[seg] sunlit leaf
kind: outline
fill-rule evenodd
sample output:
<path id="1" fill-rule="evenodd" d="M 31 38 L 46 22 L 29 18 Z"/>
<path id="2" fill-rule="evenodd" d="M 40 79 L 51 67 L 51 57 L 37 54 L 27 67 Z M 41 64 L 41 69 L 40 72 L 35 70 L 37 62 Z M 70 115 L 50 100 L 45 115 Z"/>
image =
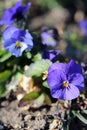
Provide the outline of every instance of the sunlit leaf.
<path id="1" fill-rule="evenodd" d="M 22 106 L 24 106 L 30 103 L 31 106 L 31 102 L 32 102 L 40 96 L 41 92 L 33 91 L 32 92 L 25 94 L 21 100 L 20 100 L 19 104 L 20 108 Z"/>
<path id="2" fill-rule="evenodd" d="M 12 90 L 15 90 L 18 84 L 18 83 L 20 80 L 22 76 L 22 73 L 18 72 L 13 76 L 12 75 L 11 81 L 6 85 L 7 89 L 8 92 Z"/>
<path id="3" fill-rule="evenodd" d="M 31 76 L 29 77 L 33 76 L 40 77 L 43 73 L 43 72 L 47 71 L 49 67 L 52 63 L 50 60 L 45 60 L 41 59 L 43 60 L 37 61 L 34 63 L 33 63 L 30 65 L 28 70 L 26 72 L 25 70 L 25 75 L 27 76 Z"/>
<path id="4" fill-rule="evenodd" d="M 38 96 L 39 98 L 40 92 L 33 91 L 27 94 L 25 94 L 25 95 L 22 99 L 22 101 L 26 101 L 26 100 L 30 101 L 36 99 Z"/>
<path id="5" fill-rule="evenodd" d="M 33 103 L 33 107 L 38 108 L 43 105 L 45 98 L 45 96 L 43 92 L 41 95 L 40 93 L 40 96 L 36 99 L 35 99 Z"/>

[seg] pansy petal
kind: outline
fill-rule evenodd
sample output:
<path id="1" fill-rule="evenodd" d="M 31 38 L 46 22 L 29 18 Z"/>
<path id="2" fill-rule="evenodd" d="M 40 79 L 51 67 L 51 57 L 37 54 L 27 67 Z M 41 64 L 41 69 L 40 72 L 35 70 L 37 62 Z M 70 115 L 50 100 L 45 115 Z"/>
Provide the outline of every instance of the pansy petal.
<path id="1" fill-rule="evenodd" d="M 57 56 L 60 54 L 60 50 L 54 50 L 56 51 L 52 51 L 48 52 L 51 54 L 49 54 L 49 58 L 52 60 L 56 58 L 56 56 Z"/>
<path id="2" fill-rule="evenodd" d="M 31 39 L 32 42 L 33 38 L 29 32 L 27 31 L 25 31 L 25 35 L 23 40 L 24 40 L 28 45 Z M 32 43 L 29 44 L 32 45 Z"/>
<path id="3" fill-rule="evenodd" d="M 16 30 L 12 35 L 12 38 L 15 39 L 19 39 L 21 41 L 25 42 L 27 44 L 33 45 L 31 41 L 30 43 L 30 39 L 32 41 L 33 38 L 32 37 L 30 33 L 24 30 L 21 30 L 20 29 Z"/>
<path id="4" fill-rule="evenodd" d="M 54 69 L 56 70 L 54 70 L 49 73 L 48 71 L 48 76 L 47 80 L 48 84 L 51 89 L 55 88 L 57 90 L 61 87 L 62 89 L 63 85 L 63 81 L 64 81 L 68 80 L 66 79 L 66 75 L 62 72 L 60 74 L 60 70 Z"/>
<path id="5" fill-rule="evenodd" d="M 16 48 L 12 46 L 9 48 L 9 52 L 13 55 L 17 57 L 21 56 L 22 54 L 23 53 L 19 50 L 21 49 L 16 49 Z"/>
<path id="6" fill-rule="evenodd" d="M 48 59 L 54 62 L 57 60 L 58 56 L 59 55 L 61 51 L 60 50 L 56 50 L 46 51 L 46 49 L 43 53 L 42 57 L 45 59 Z"/>
<path id="7" fill-rule="evenodd" d="M 52 46 L 52 47 L 56 46 L 56 41 L 49 33 L 45 32 L 44 31 L 41 35 L 43 45 Z"/>
<path id="8" fill-rule="evenodd" d="M 15 49 L 15 43 L 13 43 L 9 46 L 11 47 L 7 46 L 5 49 L 11 53 L 13 55 L 15 55 L 15 51 L 17 55 L 17 53 Z"/>
<path id="9" fill-rule="evenodd" d="M 19 30 L 15 30 L 11 37 L 14 39 L 21 41 L 23 41 L 23 39 L 25 36 L 25 31 L 23 30 L 17 29 Z"/>
<path id="10" fill-rule="evenodd" d="M 2 34 L 3 40 L 7 40 L 11 38 L 12 38 L 12 36 L 18 29 L 17 28 L 12 26 L 8 26 L 4 31 Z M 16 35 L 16 34 L 15 33 L 15 35 Z"/>
<path id="11" fill-rule="evenodd" d="M 27 46 L 27 50 L 31 50 L 33 47 L 33 40 L 32 42 L 33 39 L 31 35 L 28 31 L 25 31 L 25 36 L 23 38 L 23 42 L 25 42 L 26 43 L 28 47 Z"/>
<path id="12" fill-rule="evenodd" d="M 73 61 L 75 60 L 71 60 L 68 64 L 67 67 L 68 65 L 68 74 L 77 73 L 83 74 L 82 73 L 82 67 L 81 69 L 80 65 L 77 64 Z"/>
<path id="13" fill-rule="evenodd" d="M 33 38 L 29 32 L 27 31 L 26 30 L 25 37 L 26 39 L 30 38 L 28 39 L 33 39 Z"/>
<path id="14" fill-rule="evenodd" d="M 71 84 L 72 83 L 74 86 L 78 87 L 79 90 L 82 90 L 84 87 L 84 77 L 80 74 L 76 73 L 78 74 L 72 75 L 71 75 L 69 80 Z M 72 77 L 72 78 L 71 79 L 71 77 Z"/>
<path id="15" fill-rule="evenodd" d="M 56 88 L 57 89 L 61 87 L 62 83 L 61 77 L 57 75 L 56 71 L 55 70 L 51 72 L 53 73 L 48 73 L 48 75 L 47 82 L 50 88 Z M 54 77 L 55 74 L 55 79 Z"/>
<path id="16" fill-rule="evenodd" d="M 52 89 L 51 92 L 52 97 L 63 100 L 71 100 L 76 98 L 80 95 L 80 91 L 79 90 L 76 86 L 72 85 L 71 84 L 69 88 L 60 89 L 58 90 Z"/>
<path id="17" fill-rule="evenodd" d="M 5 49 L 8 48 L 13 44 L 15 44 L 15 41 L 13 39 L 9 39 L 3 42 L 5 43 L 3 44 Z"/>
<path id="18" fill-rule="evenodd" d="M 22 7 L 22 2 L 21 1 L 17 1 L 14 7 L 16 9 L 20 7 L 21 5 Z"/>
<path id="19" fill-rule="evenodd" d="M 65 89 L 61 89 L 61 87 L 59 90 L 53 89 L 51 89 L 51 94 L 53 98 L 61 99 L 64 100 L 64 97 Z"/>
<path id="20" fill-rule="evenodd" d="M 23 52 L 23 51 L 27 49 L 27 45 L 25 43 L 21 42 L 21 46 L 22 45 L 20 48 L 16 48 L 15 43 L 12 42 L 12 44 L 11 42 L 9 46 L 5 46 L 5 49 L 11 53 L 13 55 L 17 57 L 21 56 Z M 5 44 L 7 44 L 6 42 Z"/>
<path id="21" fill-rule="evenodd" d="M 33 41 L 31 40 L 29 40 L 26 42 L 27 46 L 27 50 L 31 50 L 33 47 Z M 25 41 L 24 40 L 24 42 L 25 42 Z"/>
<path id="22" fill-rule="evenodd" d="M 82 89 L 84 86 L 84 79 L 82 75 L 82 68 L 72 60 L 71 60 L 68 65 L 68 78 L 69 82 L 76 86 L 80 89 Z"/>
<path id="23" fill-rule="evenodd" d="M 0 20 L 0 25 L 9 25 L 14 23 L 14 20 L 2 20 L 4 19 Z"/>
<path id="24" fill-rule="evenodd" d="M 69 88 L 65 88 L 65 91 L 63 96 L 63 100 L 71 100 L 76 98 L 80 95 L 80 91 L 79 91 L 78 87 L 77 87 L 73 85 L 71 83 Z"/>
<path id="25" fill-rule="evenodd" d="M 14 9 L 12 8 L 8 8 L 5 12 L 1 20 L 0 21 L 0 25 L 7 24 L 5 25 L 9 24 L 7 25 L 12 24 L 14 23 L 14 20 L 12 18 L 13 12 L 14 14 Z"/>
<path id="26" fill-rule="evenodd" d="M 16 49 L 15 44 L 11 46 L 10 45 L 9 51 L 11 54 L 17 57 L 21 56 L 23 52 L 27 47 L 25 43 L 24 45 L 22 42 L 22 47 L 21 48 L 17 48 Z"/>
<path id="27" fill-rule="evenodd" d="M 29 3 L 24 7 L 22 7 L 22 15 L 25 15 L 26 11 L 27 12 L 31 6 L 31 2 L 27 2 Z"/>
<path id="28" fill-rule="evenodd" d="M 18 50 L 14 48 L 15 49 L 11 50 L 12 55 L 16 56 L 17 57 L 23 56 L 22 55 L 22 53 L 20 49 L 18 49 Z"/>
<path id="29" fill-rule="evenodd" d="M 54 70 L 56 69 L 56 70 L 60 71 L 60 74 L 62 72 L 66 74 L 67 72 L 67 64 L 61 63 L 54 63 L 49 67 L 48 72 L 49 73 Z"/>
<path id="30" fill-rule="evenodd" d="M 24 38 L 24 41 L 27 45 L 27 49 L 30 50 L 33 48 L 33 41 L 30 39 L 28 39 Z"/>
<path id="31" fill-rule="evenodd" d="M 28 46 L 27 45 L 25 42 L 21 42 L 22 46 L 21 48 L 21 52 L 22 52 L 27 49 Z"/>

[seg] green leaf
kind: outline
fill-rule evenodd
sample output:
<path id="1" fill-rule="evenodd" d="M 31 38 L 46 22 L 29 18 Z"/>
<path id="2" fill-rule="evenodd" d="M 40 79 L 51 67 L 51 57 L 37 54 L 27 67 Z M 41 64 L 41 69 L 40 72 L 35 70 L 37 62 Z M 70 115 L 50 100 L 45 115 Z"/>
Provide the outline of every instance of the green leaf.
<path id="1" fill-rule="evenodd" d="M 47 81 L 44 81 L 43 84 L 44 87 L 49 88 L 48 83 L 47 85 Z"/>
<path id="2" fill-rule="evenodd" d="M 72 111 L 73 115 L 75 116 L 84 123 L 87 124 L 87 119 L 84 118 L 80 113 L 76 111 Z"/>
<path id="3" fill-rule="evenodd" d="M 34 91 L 29 93 L 28 93 L 24 95 L 24 97 L 20 100 L 19 104 L 20 108 L 21 106 L 25 106 L 25 105 L 30 103 L 30 104 L 34 103 L 34 100 L 38 98 L 40 96 L 41 92 Z M 32 106 L 32 105 L 31 104 L 31 106 Z"/>
<path id="4" fill-rule="evenodd" d="M 25 75 L 27 76 L 31 76 L 29 77 L 33 76 L 40 77 L 43 73 L 43 72 L 47 71 L 49 67 L 52 63 L 50 60 L 46 60 L 42 59 L 43 60 L 37 61 L 34 63 L 32 63 L 27 71 L 25 71 Z"/>
<path id="5" fill-rule="evenodd" d="M 0 49 L 0 57 L 3 56 L 6 52 L 4 49 Z"/>
<path id="6" fill-rule="evenodd" d="M 60 4 L 55 0 L 43 0 L 45 1 L 41 0 L 37 0 L 38 4 L 44 9 L 48 8 L 49 9 L 55 8 L 56 7 L 60 7 Z"/>
<path id="7" fill-rule="evenodd" d="M 0 97 L 4 96 L 5 92 L 6 92 L 6 88 L 4 84 L 1 84 L 0 87 Z"/>
<path id="8" fill-rule="evenodd" d="M 10 78 L 11 72 L 10 70 L 6 70 L 6 71 L 0 73 L 0 83 L 2 83 L 6 81 L 7 79 L 8 81 L 9 76 Z"/>
<path id="9" fill-rule="evenodd" d="M 83 110 L 82 113 L 87 114 L 87 110 Z"/>
<path id="10" fill-rule="evenodd" d="M 51 98 L 50 96 L 45 93 L 45 102 L 48 106 L 49 105 L 52 103 Z"/>
<path id="11" fill-rule="evenodd" d="M 36 54 L 32 60 L 33 62 L 38 61 L 42 59 L 42 57 L 40 53 Z"/>
<path id="12" fill-rule="evenodd" d="M 20 80 L 22 76 L 22 73 L 18 72 L 13 76 L 12 75 L 11 81 L 6 85 L 7 87 L 7 92 L 12 91 L 10 90 L 15 90 L 18 84 L 18 83 Z"/>
<path id="13" fill-rule="evenodd" d="M 0 62 L 4 62 L 5 61 L 11 57 L 11 54 L 5 51 L 1 51 L 0 53 L 1 59 L 0 57 Z"/>
<path id="14" fill-rule="evenodd" d="M 45 100 L 45 96 L 44 93 L 34 91 L 32 92 L 31 92 L 27 94 L 20 100 L 19 105 L 19 106 L 23 106 L 30 103 L 30 106 L 34 108 L 38 108 L 42 106 L 43 105 Z"/>
<path id="15" fill-rule="evenodd" d="M 33 55 L 29 52 L 26 52 L 26 56 L 29 60 L 32 56 Z"/>
<path id="16" fill-rule="evenodd" d="M 26 100 L 30 101 L 36 99 L 38 97 L 40 97 L 38 96 L 42 93 L 34 91 L 32 92 L 31 92 L 27 94 L 26 93 L 22 99 L 22 101 L 26 101 Z"/>
<path id="17" fill-rule="evenodd" d="M 40 93 L 40 96 L 36 99 L 34 101 L 34 107 L 38 108 L 39 107 L 43 105 L 45 98 L 45 96 L 43 92 L 41 95 Z"/>

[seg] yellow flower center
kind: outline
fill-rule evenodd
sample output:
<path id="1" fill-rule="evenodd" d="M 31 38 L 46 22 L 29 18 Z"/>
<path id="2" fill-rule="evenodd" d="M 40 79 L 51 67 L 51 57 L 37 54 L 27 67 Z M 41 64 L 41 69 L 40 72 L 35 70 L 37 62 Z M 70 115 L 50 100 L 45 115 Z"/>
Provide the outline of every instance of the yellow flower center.
<path id="1" fill-rule="evenodd" d="M 17 41 L 16 44 L 16 48 L 21 48 L 22 45 L 20 41 Z"/>
<path id="2" fill-rule="evenodd" d="M 63 84 L 64 87 L 68 87 L 69 84 L 68 81 L 64 81 Z"/>

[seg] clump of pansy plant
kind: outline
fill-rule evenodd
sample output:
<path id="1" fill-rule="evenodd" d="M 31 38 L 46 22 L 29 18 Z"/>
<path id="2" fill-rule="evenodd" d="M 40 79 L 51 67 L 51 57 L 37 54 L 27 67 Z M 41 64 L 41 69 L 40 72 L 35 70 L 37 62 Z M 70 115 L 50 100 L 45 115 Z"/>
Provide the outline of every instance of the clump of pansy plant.
<path id="1" fill-rule="evenodd" d="M 2 37 L 4 41 L 4 48 L 13 55 L 17 57 L 18 57 L 22 56 L 22 54 L 24 50 L 29 50 L 30 51 L 33 47 L 33 38 L 30 33 L 26 30 L 22 30 L 18 28 L 12 26 L 8 26 L 3 32 Z"/>
<path id="2" fill-rule="evenodd" d="M 72 60 L 67 64 L 65 63 L 54 63 L 49 67 L 48 71 L 48 75 L 47 82 L 51 91 L 52 98 L 53 97 L 58 99 L 67 100 L 71 100 L 76 98 L 80 95 L 80 91 L 84 88 L 84 78 L 82 74 L 82 68 L 76 63 Z"/>
<path id="3" fill-rule="evenodd" d="M 25 15 L 27 11 L 28 11 L 31 6 L 31 2 L 30 2 L 25 6 L 24 7 L 21 1 L 17 1 L 19 2 L 15 2 L 17 3 L 12 7 L 6 9 L 6 11 L 5 11 L 3 16 L 1 20 L 0 21 L 0 25 L 10 25 L 15 23 L 16 22 L 20 21 L 21 19 L 25 19 Z"/>
<path id="4" fill-rule="evenodd" d="M 25 72 L 25 74 L 27 77 L 31 77 L 37 84 L 36 80 L 40 83 L 38 86 L 44 89 L 40 89 L 40 94 L 39 92 L 35 92 L 36 96 L 32 94 L 32 95 L 28 95 L 31 101 L 31 96 L 35 99 L 37 97 L 37 98 L 41 96 L 42 94 L 42 97 L 38 99 L 38 102 L 42 100 L 40 99 L 43 99 L 41 103 L 43 103 L 46 96 L 46 93 L 42 91 L 45 90 L 44 87 L 48 90 L 48 88 L 50 92 L 51 90 L 51 94 L 53 98 L 65 100 L 71 100 L 78 97 L 80 95 L 80 91 L 84 88 L 84 78 L 82 74 L 82 70 L 80 66 L 72 60 L 68 63 L 64 63 L 58 62 L 58 57 L 60 53 L 60 50 L 57 50 L 58 45 L 59 41 L 59 38 L 57 30 L 54 28 L 43 27 L 40 35 L 40 39 L 42 44 L 37 44 L 41 42 L 36 42 L 37 47 L 43 45 L 43 51 L 41 50 L 37 51 L 34 45 L 36 45 L 34 43 L 36 39 L 30 34 L 28 30 L 24 30 L 11 25 L 15 23 L 15 21 L 17 22 L 25 18 L 25 15 L 29 8 L 30 8 L 31 4 L 30 2 L 25 6 L 23 6 L 21 1 L 20 1 L 16 3 L 14 7 L 8 8 L 5 12 L 1 20 L 0 21 L 0 25 L 9 25 L 4 30 L 2 34 L 3 42 L 4 42 L 3 45 L 5 49 L 13 55 L 17 57 L 23 56 L 22 55 L 22 53 L 27 50 L 27 51 L 31 51 L 32 48 L 34 48 L 31 52 L 34 58 L 31 63 L 30 63 L 28 68 Z M 38 56 L 34 57 L 33 53 L 34 49 L 36 53 L 35 54 L 41 53 L 42 54 L 42 58 L 40 55 L 40 58 L 37 58 Z M 26 97 L 25 95 L 25 97 L 24 100 Z"/>

